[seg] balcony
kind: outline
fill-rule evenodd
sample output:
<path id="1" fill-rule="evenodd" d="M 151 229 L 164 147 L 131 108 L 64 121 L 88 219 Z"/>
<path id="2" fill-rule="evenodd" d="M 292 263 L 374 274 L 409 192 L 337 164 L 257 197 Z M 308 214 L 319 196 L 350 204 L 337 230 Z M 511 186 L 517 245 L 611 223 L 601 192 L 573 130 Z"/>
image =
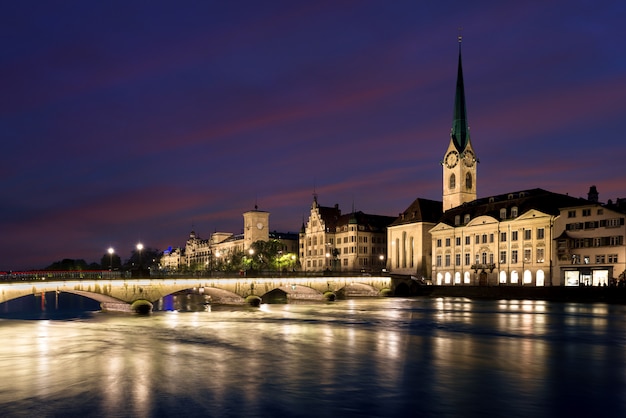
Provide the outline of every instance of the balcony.
<path id="1" fill-rule="evenodd" d="M 475 271 L 477 274 L 479 270 L 480 270 L 484 271 L 489 270 L 489 272 L 493 272 L 494 268 L 495 270 L 496 264 L 494 263 L 487 263 L 485 264 L 475 264 L 471 265 L 471 269 Z"/>

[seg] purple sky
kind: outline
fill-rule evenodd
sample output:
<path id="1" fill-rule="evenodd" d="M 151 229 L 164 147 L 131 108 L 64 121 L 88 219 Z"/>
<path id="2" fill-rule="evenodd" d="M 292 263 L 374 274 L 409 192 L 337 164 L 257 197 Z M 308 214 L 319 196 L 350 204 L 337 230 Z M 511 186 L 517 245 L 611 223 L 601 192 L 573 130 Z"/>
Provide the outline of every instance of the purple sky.
<path id="1" fill-rule="evenodd" d="M 624 51 L 626 1 L 611 1 L 439 2 L 395 1 L 79 1 L 5 2 L 0 7 L 0 121 L 1 147 L 0 270 L 40 268 L 66 257 L 98 262 L 110 245 L 125 260 L 138 241 L 157 249 L 183 245 L 192 227 L 204 239 L 215 231 L 242 232 L 242 213 L 255 207 L 270 212 L 271 230 L 298 232 L 316 190 L 320 205 L 339 204 L 345 214 L 353 208 L 369 213 L 395 216 L 418 197 L 441 200 L 441 160 L 448 144 L 453 110 L 458 50 L 458 27 L 463 27 L 463 66 L 472 143 L 481 162 L 478 169 L 479 197 L 538 187 L 582 197 L 594 183 L 602 201 L 626 196 L 626 141 L 626 55 Z"/>

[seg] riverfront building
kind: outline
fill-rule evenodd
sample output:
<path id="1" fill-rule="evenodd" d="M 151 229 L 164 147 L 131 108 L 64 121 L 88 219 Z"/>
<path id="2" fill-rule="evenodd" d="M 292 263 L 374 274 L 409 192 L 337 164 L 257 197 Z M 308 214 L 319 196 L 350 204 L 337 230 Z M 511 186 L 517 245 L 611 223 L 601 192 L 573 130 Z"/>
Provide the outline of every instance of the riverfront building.
<path id="1" fill-rule="evenodd" d="M 477 199 L 477 168 L 479 160 L 471 142 L 465 102 L 460 43 L 455 103 L 450 139 L 442 160 L 442 202 L 417 199 L 388 227 L 388 268 L 392 275 L 410 276 L 439 285 L 577 286 L 581 285 L 600 286 L 613 284 L 624 277 L 626 256 L 624 215 L 626 206 L 621 198 L 616 204 L 599 202 L 596 187 L 592 185 L 587 199 L 577 198 L 540 189 L 523 190 Z"/>
<path id="2" fill-rule="evenodd" d="M 385 267 L 387 255 L 387 227 L 394 221 L 394 217 L 368 214 L 358 211 L 342 215 L 338 205 L 331 207 L 320 206 L 315 195 L 308 220 L 303 224 L 299 237 L 299 257 L 302 270 L 306 272 L 327 271 L 357 272 L 361 271 L 372 272 L 379 272 Z"/>
<path id="3" fill-rule="evenodd" d="M 227 265 L 238 255 L 247 255 L 254 242 L 276 240 L 281 244 L 281 252 L 297 254 L 298 246 L 298 235 L 294 233 L 288 233 L 270 232 L 269 221 L 270 212 L 260 210 L 255 206 L 254 210 L 248 211 L 243 214 L 244 225 L 242 234 L 223 232 L 214 232 L 209 239 L 202 239 L 195 231 L 191 232 L 184 247 L 165 251 L 161 259 L 160 266 L 167 271 L 188 270 L 194 271 L 222 269 L 228 270 Z"/>

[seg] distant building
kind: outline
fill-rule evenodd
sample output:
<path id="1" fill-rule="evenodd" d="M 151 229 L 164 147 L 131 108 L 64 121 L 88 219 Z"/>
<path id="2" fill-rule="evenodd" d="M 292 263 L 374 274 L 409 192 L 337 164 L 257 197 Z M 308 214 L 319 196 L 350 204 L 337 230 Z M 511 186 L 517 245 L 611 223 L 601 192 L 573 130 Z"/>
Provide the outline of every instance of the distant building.
<path id="1" fill-rule="evenodd" d="M 387 216 L 366 214 L 359 211 L 342 215 L 338 205 L 331 207 L 320 206 L 315 195 L 311 208 L 309 218 L 302 227 L 299 237 L 299 255 L 302 270 L 307 272 L 324 271 L 340 271 L 344 272 L 367 271 L 375 271 L 379 272 L 385 267 L 387 255 L 387 227 L 395 218 Z"/>
<path id="2" fill-rule="evenodd" d="M 197 271 L 223 269 L 224 265 L 230 262 L 236 254 L 245 254 L 255 242 L 260 241 L 278 240 L 282 246 L 282 252 L 297 254 L 298 246 L 298 234 L 294 233 L 269 232 L 269 212 L 259 210 L 256 206 L 254 210 L 248 211 L 243 214 L 244 222 L 243 234 L 238 234 L 223 232 L 212 233 L 209 239 L 203 239 L 192 230 L 184 248 L 164 252 L 160 264 L 161 268 L 171 271 L 176 270 L 184 270 Z"/>

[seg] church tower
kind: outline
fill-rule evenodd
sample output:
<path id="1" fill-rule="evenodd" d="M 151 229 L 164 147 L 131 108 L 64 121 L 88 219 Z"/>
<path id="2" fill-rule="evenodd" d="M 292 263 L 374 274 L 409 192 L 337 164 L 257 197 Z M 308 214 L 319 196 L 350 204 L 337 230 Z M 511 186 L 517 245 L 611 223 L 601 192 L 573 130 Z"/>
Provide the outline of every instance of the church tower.
<path id="1" fill-rule="evenodd" d="M 476 200 L 477 196 L 476 187 L 476 179 L 478 159 L 475 154 L 471 143 L 466 108 L 462 70 L 461 51 L 461 36 L 459 36 L 459 47 L 458 70 L 454 111 L 449 145 L 442 162 L 443 170 L 443 211 L 459 206 L 465 202 Z"/>

